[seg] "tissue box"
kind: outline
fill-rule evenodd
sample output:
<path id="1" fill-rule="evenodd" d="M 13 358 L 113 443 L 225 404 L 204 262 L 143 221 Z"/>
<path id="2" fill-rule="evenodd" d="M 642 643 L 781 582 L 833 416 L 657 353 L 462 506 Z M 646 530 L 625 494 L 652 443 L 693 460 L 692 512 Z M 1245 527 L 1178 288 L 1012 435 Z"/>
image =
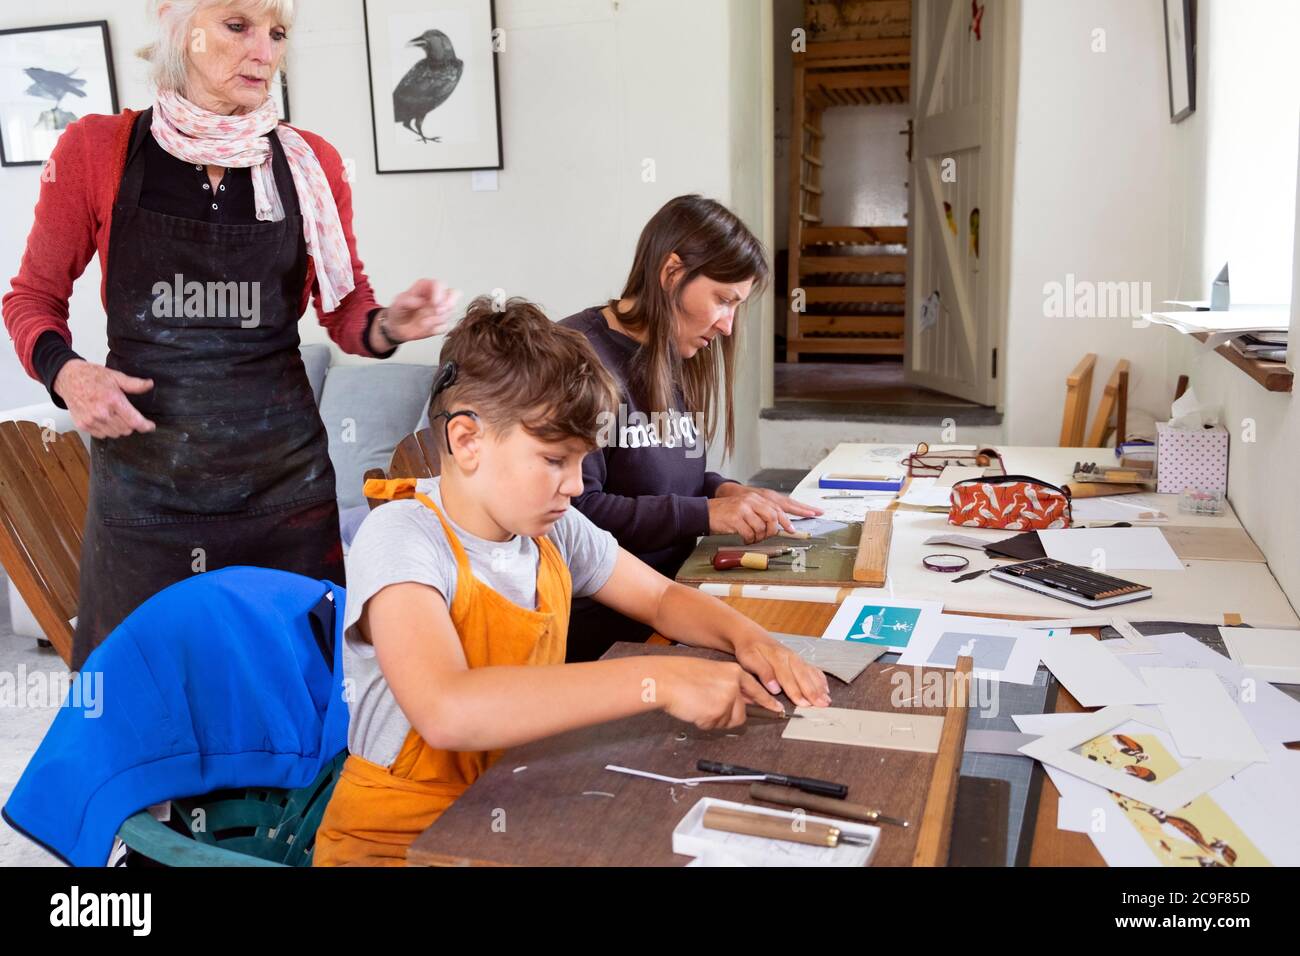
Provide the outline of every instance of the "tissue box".
<path id="1" fill-rule="evenodd" d="M 1172 428 L 1168 422 L 1157 422 L 1156 472 L 1158 493 L 1180 494 L 1187 488 L 1226 494 L 1228 467 L 1228 431 L 1221 426 L 1197 429 Z"/>

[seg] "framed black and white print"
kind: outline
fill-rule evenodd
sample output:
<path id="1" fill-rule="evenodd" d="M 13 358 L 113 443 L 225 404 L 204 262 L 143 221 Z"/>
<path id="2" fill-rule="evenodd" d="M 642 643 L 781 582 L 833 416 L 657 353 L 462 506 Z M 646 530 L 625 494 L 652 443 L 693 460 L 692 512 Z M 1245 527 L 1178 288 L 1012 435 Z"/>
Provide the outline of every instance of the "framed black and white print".
<path id="1" fill-rule="evenodd" d="M 1195 52 L 1196 0 L 1164 0 L 1165 35 L 1171 123 L 1177 123 L 1195 111 Z"/>
<path id="2" fill-rule="evenodd" d="M 63 131 L 71 122 L 89 114 L 116 114 L 118 108 L 107 20 L 0 30 L 0 166 L 43 165 Z"/>
<path id="3" fill-rule="evenodd" d="M 494 10 L 492 0 L 364 0 L 364 12 L 377 173 L 444 171 L 503 168 Z"/>

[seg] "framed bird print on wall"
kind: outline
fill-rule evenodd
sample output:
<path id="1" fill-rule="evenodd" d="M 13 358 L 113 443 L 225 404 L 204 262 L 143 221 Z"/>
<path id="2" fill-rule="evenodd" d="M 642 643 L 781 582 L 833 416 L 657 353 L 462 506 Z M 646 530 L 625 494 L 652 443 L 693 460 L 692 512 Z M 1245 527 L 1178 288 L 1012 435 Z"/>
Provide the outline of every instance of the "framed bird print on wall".
<path id="1" fill-rule="evenodd" d="M 94 21 L 0 30 L 0 166 L 43 165 L 64 129 L 76 120 L 89 114 L 117 114 L 118 107 L 107 21 Z"/>
<path id="2" fill-rule="evenodd" d="M 377 173 L 503 169 L 496 53 L 499 45 L 492 0 L 364 0 L 364 11 Z"/>

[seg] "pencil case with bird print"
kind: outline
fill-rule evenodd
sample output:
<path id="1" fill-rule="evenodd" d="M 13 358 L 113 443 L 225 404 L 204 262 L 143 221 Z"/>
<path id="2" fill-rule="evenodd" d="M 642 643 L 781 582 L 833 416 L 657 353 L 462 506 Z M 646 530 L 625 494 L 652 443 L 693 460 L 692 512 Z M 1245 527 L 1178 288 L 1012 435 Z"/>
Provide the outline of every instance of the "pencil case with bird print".
<path id="1" fill-rule="evenodd" d="M 953 525 L 1023 531 L 1047 529 L 1068 528 L 1071 522 L 1071 501 L 1069 491 L 1028 476 L 1018 474 L 962 480 L 952 484 L 948 522 Z"/>

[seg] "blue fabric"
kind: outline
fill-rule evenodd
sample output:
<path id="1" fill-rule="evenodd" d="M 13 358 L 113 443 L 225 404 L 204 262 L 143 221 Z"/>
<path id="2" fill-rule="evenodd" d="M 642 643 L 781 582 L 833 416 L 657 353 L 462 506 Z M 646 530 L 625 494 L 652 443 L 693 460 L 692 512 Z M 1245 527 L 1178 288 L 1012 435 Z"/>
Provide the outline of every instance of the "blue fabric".
<path id="1" fill-rule="evenodd" d="M 238 566 L 195 575 L 154 595 L 128 616 L 88 658 L 63 706 L 4 807 L 3 816 L 13 827 L 74 865 L 105 865 L 117 830 L 127 817 L 154 803 L 234 787 L 298 788 L 311 782 L 326 763 L 346 747 L 348 713 L 342 692 L 342 631 L 345 591 L 336 584 L 278 570 Z M 333 595 L 333 639 L 314 634 L 311 613 L 328 593 Z M 89 699 L 98 680 L 100 700 Z"/>

